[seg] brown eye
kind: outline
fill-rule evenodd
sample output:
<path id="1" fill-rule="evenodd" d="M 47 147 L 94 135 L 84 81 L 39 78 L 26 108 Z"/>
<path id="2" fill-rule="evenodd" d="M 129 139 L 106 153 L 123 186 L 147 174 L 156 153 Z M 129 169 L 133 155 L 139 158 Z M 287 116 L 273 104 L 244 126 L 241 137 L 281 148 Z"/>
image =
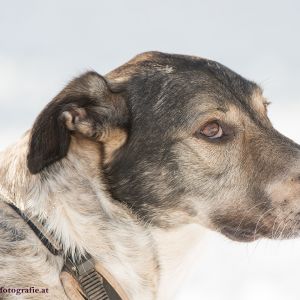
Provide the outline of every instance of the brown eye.
<path id="1" fill-rule="evenodd" d="M 207 123 L 200 131 L 201 134 L 211 139 L 214 139 L 219 138 L 223 136 L 223 131 L 221 126 L 216 122 L 209 122 L 211 123 Z"/>

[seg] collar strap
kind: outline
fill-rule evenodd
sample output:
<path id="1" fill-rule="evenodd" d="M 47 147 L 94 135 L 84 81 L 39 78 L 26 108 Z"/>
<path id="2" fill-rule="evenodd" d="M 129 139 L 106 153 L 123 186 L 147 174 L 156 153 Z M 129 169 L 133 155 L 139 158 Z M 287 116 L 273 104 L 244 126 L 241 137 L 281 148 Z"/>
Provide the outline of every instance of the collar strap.
<path id="1" fill-rule="evenodd" d="M 33 223 L 31 219 L 27 216 L 18 208 L 13 204 L 12 203 L 8 203 L 9 206 L 22 217 L 36 235 L 44 245 L 52 254 L 56 256 L 62 254 L 62 250 L 58 243 L 54 241 L 52 237 L 48 234 L 43 231 L 42 228 L 44 227 L 42 223 L 40 223 L 37 219 L 35 223 Z"/>
<path id="2" fill-rule="evenodd" d="M 95 266 L 95 261 L 88 252 L 86 254 L 78 259 L 74 259 L 69 255 L 66 259 L 64 265 L 63 270 L 71 274 L 76 280 L 79 284 L 84 294 L 86 300 L 92 300 L 123 300 L 122 299 L 115 289 L 106 279 L 106 278 L 96 271 Z M 63 254 L 62 248 L 55 242 L 51 235 L 47 234 L 43 229 L 44 225 L 37 220 L 35 220 L 35 223 L 18 208 L 12 203 L 7 203 L 11 208 L 22 217 L 43 244 L 53 255 L 57 256 Z M 122 298 L 127 299 L 125 296 Z"/>

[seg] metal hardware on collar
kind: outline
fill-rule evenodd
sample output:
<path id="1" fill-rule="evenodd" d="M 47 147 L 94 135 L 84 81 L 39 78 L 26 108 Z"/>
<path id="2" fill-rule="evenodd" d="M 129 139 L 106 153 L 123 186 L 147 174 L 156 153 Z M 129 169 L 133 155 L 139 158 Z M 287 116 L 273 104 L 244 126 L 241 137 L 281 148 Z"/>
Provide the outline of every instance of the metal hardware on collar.
<path id="1" fill-rule="evenodd" d="M 97 272 L 95 268 L 95 264 L 94 260 L 89 253 L 87 253 L 78 259 L 74 260 L 69 255 L 65 260 L 63 269 L 73 276 L 79 284 L 84 294 L 83 297 L 88 300 L 123 300 L 120 296 L 108 281 L 101 274 Z M 35 223 L 28 217 L 18 208 L 12 203 L 6 203 L 17 213 L 18 213 L 29 226 L 43 244 L 53 255 L 57 256 L 62 254 L 63 252 L 61 248 L 54 240 L 54 239 L 43 230 L 44 225 L 37 220 L 35 220 Z"/>
<path id="2" fill-rule="evenodd" d="M 76 280 L 79 284 L 84 294 L 88 300 L 121 300 L 120 296 L 117 293 L 101 274 L 98 273 L 95 269 L 95 263 L 92 257 L 88 253 L 79 260 L 73 261 L 71 257 L 68 257 L 64 266 L 64 270 L 70 273 Z"/>

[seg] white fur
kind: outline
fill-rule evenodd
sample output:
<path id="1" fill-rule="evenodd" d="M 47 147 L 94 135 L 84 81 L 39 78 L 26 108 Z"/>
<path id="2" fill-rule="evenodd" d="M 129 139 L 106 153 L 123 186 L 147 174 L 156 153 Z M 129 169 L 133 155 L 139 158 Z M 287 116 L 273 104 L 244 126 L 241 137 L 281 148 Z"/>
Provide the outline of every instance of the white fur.
<path id="1" fill-rule="evenodd" d="M 181 226 L 177 228 L 168 230 L 158 229 L 151 230 L 157 246 L 157 251 L 159 258 L 161 270 L 158 290 L 157 299 L 161 300 L 168 299 L 174 299 L 176 294 L 182 283 L 192 267 L 193 262 L 197 260 L 197 258 L 201 252 L 199 250 L 205 229 L 199 225 L 193 224 L 188 224 L 190 225 Z"/>

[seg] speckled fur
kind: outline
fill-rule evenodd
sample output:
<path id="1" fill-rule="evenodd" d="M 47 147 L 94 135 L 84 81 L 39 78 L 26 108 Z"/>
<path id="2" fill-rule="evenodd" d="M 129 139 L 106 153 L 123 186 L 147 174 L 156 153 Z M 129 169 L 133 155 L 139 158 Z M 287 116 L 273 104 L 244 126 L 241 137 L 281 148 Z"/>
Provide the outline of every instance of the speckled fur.
<path id="1" fill-rule="evenodd" d="M 53 256 L 41 243 L 29 227 L 4 201 L 12 201 L 30 215 L 37 216 L 46 221 L 47 228 L 53 232 L 56 239 L 61 241 L 64 251 L 70 251 L 76 255 L 87 251 L 109 271 L 125 290 L 130 299 L 153 299 L 155 293 L 157 277 L 153 276 L 156 272 L 157 264 L 151 236 L 130 211 L 119 203 L 114 203 L 108 195 L 102 182 L 101 173 L 99 169 L 100 164 L 94 163 L 101 158 L 98 145 L 87 140 L 73 138 L 69 152 L 66 158 L 61 161 L 56 173 L 32 175 L 26 170 L 26 160 L 29 132 L 19 142 L 1 154 L 1 169 L 0 173 L 1 185 L 0 229 L 1 235 L 0 262 L 2 266 L 0 274 L 1 285 L 5 287 L 26 287 L 31 286 L 49 288 L 49 299 L 66 299 L 59 277 L 63 262 L 62 258 Z M 25 299 L 40 299 L 36 296 L 31 295 Z"/>
<path id="2" fill-rule="evenodd" d="M 152 236 L 148 230 L 124 204 L 113 201 L 106 189 L 105 181 L 102 175 L 102 160 L 111 160 L 114 151 L 126 141 L 126 132 L 117 126 L 117 121 L 112 126 L 114 115 L 109 119 L 110 103 L 107 99 L 95 101 L 93 106 L 79 107 L 75 99 L 71 104 L 67 97 L 75 95 L 79 83 L 74 81 L 55 99 L 45 109 L 37 120 L 32 130 L 28 131 L 18 142 L 8 148 L 0 154 L 0 198 L 0 232 L 1 236 L 0 251 L 0 263 L 1 267 L 0 278 L 1 286 L 8 288 L 37 287 L 49 289 L 49 293 L 42 296 L 51 299 L 67 299 L 59 277 L 63 266 L 63 257 L 53 256 L 40 241 L 24 221 L 6 202 L 12 202 L 29 216 L 37 218 L 45 223 L 45 229 L 53 234 L 54 239 L 61 243 L 64 253 L 70 253 L 74 256 L 82 255 L 87 251 L 93 256 L 97 264 L 103 266 L 121 286 L 130 299 L 153 299 L 156 294 L 159 268 Z M 82 90 L 89 96 L 95 93 L 101 94 L 102 78 L 92 72 L 81 77 Z M 69 139 L 65 153 L 57 152 L 62 157 L 54 159 L 48 153 L 49 149 L 57 150 L 60 144 L 66 142 L 55 138 L 56 133 L 51 126 L 60 130 L 64 133 L 63 139 Z M 18 298 L 41 299 L 39 294 L 23 294 Z M 0 294 L 3 298 L 15 297 L 10 294 Z M 59 110 L 67 101 L 70 103 L 63 109 Z M 63 122 L 57 126 L 54 122 Z M 95 87 L 100 88 L 96 93 Z"/>
<path id="3" fill-rule="evenodd" d="M 64 251 L 70 251 L 75 255 L 87 251 L 101 263 L 116 279 L 125 290 L 130 299 L 153 299 L 155 293 L 157 278 L 153 277 L 158 266 L 151 236 L 128 209 L 120 204 L 113 202 L 107 193 L 99 170 L 100 162 L 100 154 L 99 145 L 88 140 L 72 138 L 70 149 L 67 156 L 59 163 L 54 172 L 49 170 L 36 175 L 31 175 L 26 169 L 26 158 L 29 136 L 28 132 L 19 142 L 2 153 L 0 159 L 1 169 L 0 173 L 1 183 L 0 230 L 1 235 L 0 260 L 1 267 L 0 278 L 1 285 L 5 287 L 27 287 L 31 286 L 49 288 L 49 299 L 66 299 L 59 277 L 63 262 L 62 258 L 53 256 L 38 239 L 29 227 L 4 201 L 12 201 L 23 210 L 46 221 L 47 228 L 53 232 L 56 239 L 62 242 Z M 41 299 L 37 296 L 30 294 L 25 299 Z"/>

